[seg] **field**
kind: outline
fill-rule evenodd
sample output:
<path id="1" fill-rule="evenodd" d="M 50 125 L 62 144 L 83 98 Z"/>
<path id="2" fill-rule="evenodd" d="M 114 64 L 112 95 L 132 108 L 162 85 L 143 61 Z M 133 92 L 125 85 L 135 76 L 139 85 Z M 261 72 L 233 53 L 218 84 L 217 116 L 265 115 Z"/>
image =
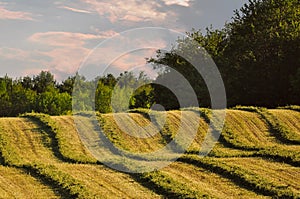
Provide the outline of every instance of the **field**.
<path id="1" fill-rule="evenodd" d="M 210 110 L 193 108 L 180 111 L 158 112 L 153 111 L 149 113 L 145 110 L 136 110 L 129 113 L 111 114 L 98 114 L 94 117 L 88 114 L 79 114 L 75 116 L 50 116 L 42 114 L 27 114 L 21 117 L 13 118 L 0 118 L 0 198 L 300 198 L 300 111 L 284 109 L 275 109 L 269 110 L 246 107 L 226 110 L 225 124 L 220 138 L 214 147 L 206 157 L 199 156 L 205 137 L 209 131 Z M 143 173 L 122 172 L 105 166 L 108 162 L 128 171 L 137 169 L 135 162 L 164 163 L 176 156 L 180 157 L 176 161 L 161 169 Z M 109 158 L 115 153 L 132 158 L 132 162 L 122 159 Z M 106 148 L 100 153 L 87 148 L 100 146 Z M 165 148 L 164 155 L 154 153 Z M 99 128 L 104 136 L 97 136 Z M 101 155 L 102 159 L 97 161 L 97 157 Z"/>

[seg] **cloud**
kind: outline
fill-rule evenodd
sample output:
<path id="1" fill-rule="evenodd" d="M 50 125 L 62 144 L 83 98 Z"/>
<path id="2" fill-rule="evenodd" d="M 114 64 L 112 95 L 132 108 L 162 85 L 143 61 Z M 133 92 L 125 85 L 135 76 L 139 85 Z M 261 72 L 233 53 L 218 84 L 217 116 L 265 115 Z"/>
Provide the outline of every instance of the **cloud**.
<path id="1" fill-rule="evenodd" d="M 27 62 L 40 62 L 40 60 L 37 60 L 36 57 L 42 58 L 39 56 L 43 55 L 36 51 L 27 51 L 22 49 L 5 47 L 1 47 L 0 50 L 0 57 L 1 59 L 12 60 L 17 60 Z"/>
<path id="2" fill-rule="evenodd" d="M 163 21 L 166 17 L 166 13 L 159 11 L 160 4 L 155 1 L 148 1 L 128 0 L 124 1 L 118 0 L 114 1 L 108 0 L 101 1 L 93 0 L 80 0 L 88 6 L 88 9 L 93 11 L 97 13 L 101 16 L 107 16 L 109 20 L 113 23 L 117 21 L 131 21 L 135 22 L 156 21 Z"/>
<path id="3" fill-rule="evenodd" d="M 87 10 L 79 9 L 66 6 L 60 6 L 62 7 L 58 7 L 60 8 L 68 10 L 75 12 L 82 13 L 91 14 L 92 12 Z"/>
<path id="4" fill-rule="evenodd" d="M 45 64 L 49 69 L 50 71 L 54 71 L 56 75 L 60 77 L 72 74 L 76 72 L 84 59 L 90 53 L 91 49 L 85 46 L 91 40 L 101 40 L 112 37 L 118 33 L 111 30 L 105 31 L 100 31 L 99 29 L 97 34 L 71 33 L 73 32 L 48 32 L 36 33 L 29 37 L 28 41 L 41 44 L 50 47 L 50 50 L 38 52 L 43 56 L 46 56 L 51 59 Z"/>
<path id="5" fill-rule="evenodd" d="M 17 11 L 11 11 L 5 8 L 6 7 L 2 6 L 6 4 L 0 4 L 0 19 L 4 19 L 21 20 L 32 20 L 30 21 L 34 20 L 31 13 L 27 12 Z"/>
<path id="6" fill-rule="evenodd" d="M 117 33 L 111 30 L 107 31 L 98 31 L 97 35 L 93 34 L 76 33 L 68 32 L 52 32 L 36 33 L 29 37 L 28 41 L 35 42 L 45 44 L 49 46 L 66 47 L 74 47 L 83 46 L 86 42 L 87 40 L 98 39 L 105 39 L 113 36 L 117 34 Z"/>
<path id="7" fill-rule="evenodd" d="M 167 5 L 177 5 L 181 6 L 188 7 L 191 0 L 163 0 L 163 2 Z"/>

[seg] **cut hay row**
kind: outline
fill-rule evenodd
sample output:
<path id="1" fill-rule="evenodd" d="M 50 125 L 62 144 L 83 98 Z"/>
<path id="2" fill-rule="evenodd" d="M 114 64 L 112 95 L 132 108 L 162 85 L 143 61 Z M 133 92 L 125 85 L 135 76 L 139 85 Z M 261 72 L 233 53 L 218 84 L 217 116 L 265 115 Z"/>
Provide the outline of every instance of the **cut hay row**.
<path id="1" fill-rule="evenodd" d="M 222 177 L 205 169 L 193 166 L 185 163 L 175 162 L 161 171 L 162 173 L 166 173 L 171 176 L 176 180 L 181 182 L 189 186 L 192 190 L 199 190 L 203 193 L 214 198 L 222 198 L 226 195 L 226 198 L 268 198 L 267 196 L 259 195 L 252 191 L 250 191 L 235 184 L 231 180 Z"/>
<path id="2" fill-rule="evenodd" d="M 38 162 L 51 163 L 60 162 L 55 156 L 52 151 L 52 145 L 51 147 L 52 140 L 48 136 L 46 131 L 42 128 L 35 122 L 27 118 L 0 118 L 0 133 L 2 138 L 1 142 L 2 146 L 4 143 L 5 145 L 2 149 L 2 156 L 4 156 L 5 162 L 11 164 L 19 166 L 19 165 L 30 164 Z"/>
<path id="3" fill-rule="evenodd" d="M 285 128 L 287 132 L 286 139 L 290 140 L 290 141 L 295 143 L 300 144 L 300 113 L 292 110 L 285 110 L 275 109 L 273 110 L 268 110 L 268 112 L 272 115 L 273 115 L 272 119 L 277 123 L 277 126 L 281 126 L 282 127 L 281 128 Z M 280 127 L 276 127 L 279 128 L 280 128 Z"/>
<path id="4" fill-rule="evenodd" d="M 174 179 L 174 176 L 168 175 L 165 171 L 165 173 L 158 171 L 153 171 L 155 172 L 151 172 L 140 174 L 136 174 L 136 178 L 142 183 L 146 186 L 153 190 L 155 190 L 166 198 L 213 198 L 200 190 L 195 189 L 189 185 L 181 181 Z"/>
<path id="5" fill-rule="evenodd" d="M 131 114 L 123 113 L 118 114 L 101 114 L 100 116 L 101 126 L 105 134 L 115 146 L 126 151 L 137 153 L 152 152 L 158 150 L 164 146 L 165 142 L 160 133 L 159 129 L 153 124 L 149 122 L 149 120 L 142 115 L 137 113 L 129 113 Z"/>
<path id="6" fill-rule="evenodd" d="M 190 145 L 189 147 L 186 147 L 186 151 L 190 153 L 192 153 L 199 152 L 201 148 L 202 143 L 206 134 L 208 130 L 208 126 L 202 118 L 200 118 L 200 115 L 195 112 L 191 111 L 170 111 L 170 116 L 166 121 L 163 131 L 166 134 L 170 134 L 172 139 L 174 139 L 177 134 L 183 132 L 184 136 L 188 137 L 189 139 L 193 140 Z M 181 140 L 177 141 L 179 145 L 180 145 Z"/>
<path id="7" fill-rule="evenodd" d="M 53 119 L 49 115 L 41 114 L 26 114 L 24 116 L 33 120 L 45 129 L 48 133 L 49 138 L 52 140 L 52 150 L 56 157 L 64 161 L 72 163 L 78 162 L 89 163 L 95 163 L 96 161 L 87 151 L 84 147 L 78 136 L 77 132 L 71 132 L 70 134 L 65 131 L 69 127 L 61 126 Z"/>
<path id="8" fill-rule="evenodd" d="M 20 169 L 9 167 L 0 166 L 0 198 L 22 198 L 26 199 L 37 198 L 60 198 L 60 197 L 57 190 L 52 189 L 33 177 L 29 175 Z"/>
<path id="9" fill-rule="evenodd" d="M 261 194 L 274 197 L 285 198 L 298 198 L 299 194 L 291 189 L 290 187 L 282 186 L 282 184 L 273 181 L 264 177 L 267 173 L 263 175 L 259 175 L 249 170 L 242 167 L 238 166 L 229 165 L 225 163 L 218 158 L 200 158 L 199 156 L 191 155 L 187 155 L 180 158 L 179 161 L 203 168 L 216 173 L 233 181 L 240 186 L 245 187 L 254 191 Z"/>
<path id="10" fill-rule="evenodd" d="M 221 161 L 231 166 L 237 166 L 250 171 L 266 179 L 271 182 L 273 182 L 278 185 L 284 188 L 290 188 L 295 194 L 296 195 L 300 197 L 300 186 L 299 182 L 300 176 L 300 168 L 296 167 L 293 167 L 287 164 L 275 162 L 268 160 L 267 160 L 260 158 L 222 158 L 218 160 Z"/>
<path id="11" fill-rule="evenodd" d="M 76 179 L 90 191 L 95 198 L 160 198 L 160 196 L 149 190 L 139 184 L 133 179 L 128 175 L 120 172 L 116 172 L 103 166 L 99 165 L 75 164 L 56 164 L 55 167 L 62 171 L 67 173 L 71 176 Z"/>
<path id="12" fill-rule="evenodd" d="M 102 128 L 109 139 L 118 147 L 131 152 L 135 152 L 139 153 L 156 151 L 164 147 L 173 140 L 180 131 L 185 135 L 182 137 L 194 140 L 186 151 L 195 153 L 200 151 L 202 143 L 208 127 L 206 123 L 195 113 L 191 111 L 186 111 L 182 112 L 178 111 L 172 111 L 168 112 L 157 112 L 150 117 L 153 123 L 151 124 L 148 119 L 144 117 L 144 114 L 133 113 L 125 114 L 102 114 L 101 116 Z M 176 144 L 180 150 L 180 145 L 186 141 L 177 139 Z M 146 132 L 151 135 L 146 138 L 139 138 L 140 134 L 144 135 Z M 132 120 L 127 119 L 128 115 Z"/>
<path id="13" fill-rule="evenodd" d="M 79 136 L 72 116 L 54 116 L 50 118 L 48 118 L 49 123 L 50 124 L 54 130 L 53 126 L 55 126 L 55 133 L 56 133 L 59 144 L 59 148 L 62 154 L 69 159 L 71 159 L 78 162 L 85 163 L 95 163 L 96 161 L 95 159 L 86 148 L 81 141 Z"/>
<path id="14" fill-rule="evenodd" d="M 276 139 L 269 131 L 267 124 L 262 121 L 258 114 L 251 112 L 242 111 L 238 110 L 226 110 L 226 126 L 233 134 L 233 141 L 242 146 L 246 146 L 249 148 L 263 148 L 271 145 L 278 144 L 278 141 Z M 225 130 L 224 137 L 227 136 Z"/>
<path id="15" fill-rule="evenodd" d="M 102 198 L 106 196 L 104 192 L 102 196 L 100 192 L 94 192 L 94 190 L 98 185 L 97 183 L 92 185 L 94 188 L 91 187 L 91 182 L 81 179 L 80 175 L 75 175 L 73 171 L 77 170 L 78 174 L 82 173 L 82 177 L 84 177 L 84 173 L 89 173 L 89 178 L 98 181 L 105 181 L 107 177 L 103 173 L 108 173 L 110 169 L 103 169 L 103 167 L 91 166 L 88 165 L 75 167 L 76 165 L 66 163 L 61 165 L 62 160 L 59 160 L 54 154 L 51 147 L 45 144 L 43 140 L 48 140 L 49 144 L 52 139 L 43 134 L 41 127 L 39 127 L 35 121 L 27 118 L 5 118 L 0 120 L 1 130 L 1 136 L 4 131 L 7 140 L 11 140 L 18 139 L 14 142 L 7 142 L 5 147 L 9 147 L 6 149 L 13 149 L 14 152 L 12 160 L 5 160 L 11 158 L 11 153 L 4 157 L 5 162 L 10 162 L 10 165 L 16 165 L 23 168 L 36 176 L 52 185 L 59 187 L 60 191 L 69 197 L 90 198 Z M 133 180 L 130 176 L 110 170 L 110 178 L 121 178 L 118 180 L 125 184 L 130 184 L 130 187 L 133 192 L 128 194 L 140 196 L 142 197 L 146 195 L 150 196 L 159 197 L 140 185 Z M 120 190 L 122 190 L 124 186 L 120 186 L 119 191 L 111 195 L 120 195 Z M 112 187 L 116 185 L 116 180 L 111 184 L 107 184 L 108 187 Z M 124 191 L 123 192 L 129 191 L 128 185 Z"/>
<path id="16" fill-rule="evenodd" d="M 223 143 L 219 142 L 217 142 L 214 146 L 213 148 L 208 155 L 210 157 L 246 157 L 260 156 L 257 153 L 257 151 L 243 150 L 234 148 L 226 147 Z"/>
<path id="17" fill-rule="evenodd" d="M 272 135 L 277 138 L 277 140 L 283 143 L 290 144 L 294 144 L 299 145 L 300 143 L 300 138 L 298 133 L 293 131 L 276 117 L 268 110 L 266 108 L 248 107 L 236 107 L 235 109 L 247 111 L 256 113 L 260 115 L 263 120 L 267 123 L 270 129 L 269 130 Z M 293 113 L 296 114 L 298 113 Z"/>

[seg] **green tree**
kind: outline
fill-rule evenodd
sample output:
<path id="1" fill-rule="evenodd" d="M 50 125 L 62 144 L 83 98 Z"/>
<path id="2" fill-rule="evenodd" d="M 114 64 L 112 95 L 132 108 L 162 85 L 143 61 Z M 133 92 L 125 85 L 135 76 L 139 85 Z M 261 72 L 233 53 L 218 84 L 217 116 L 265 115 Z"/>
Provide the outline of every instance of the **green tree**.
<path id="1" fill-rule="evenodd" d="M 236 11 L 232 22 L 228 25 L 230 30 L 228 33 L 228 45 L 225 50 L 224 55 L 228 62 L 227 66 L 229 75 L 234 78 L 229 96 L 238 95 L 239 97 L 236 103 L 250 104 L 254 104 L 262 106 L 272 106 L 283 105 L 289 102 L 291 98 L 290 87 L 291 87 L 290 76 L 296 73 L 300 65 L 300 61 L 299 57 L 300 51 L 299 35 L 300 31 L 300 2 L 297 0 L 263 0 L 251 0 L 240 9 L 240 11 Z"/>
<path id="2" fill-rule="evenodd" d="M 48 71 L 41 71 L 39 75 L 38 75 L 33 78 L 33 82 L 34 86 L 33 85 L 33 90 L 37 91 L 37 93 L 42 93 L 47 91 L 47 89 L 50 89 L 55 88 L 56 81 L 55 80 L 53 75 Z"/>

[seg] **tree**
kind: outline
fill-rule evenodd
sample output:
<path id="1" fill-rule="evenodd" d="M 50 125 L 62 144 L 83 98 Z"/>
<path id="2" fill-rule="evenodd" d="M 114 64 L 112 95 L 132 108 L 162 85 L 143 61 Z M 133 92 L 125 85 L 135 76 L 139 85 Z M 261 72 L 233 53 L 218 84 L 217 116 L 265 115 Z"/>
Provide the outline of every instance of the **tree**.
<path id="1" fill-rule="evenodd" d="M 207 29 L 206 35 L 194 30 L 188 34 L 188 39 L 179 39 L 175 48 L 168 52 L 164 52 L 158 51 L 157 57 L 149 60 L 149 62 L 154 63 L 157 67 L 166 69 L 158 78 L 165 79 L 172 74 L 166 66 L 176 70 L 188 80 L 195 91 L 200 105 L 205 106 L 209 105 L 209 96 L 203 80 L 187 60 L 179 56 L 177 52 L 187 51 L 192 56 L 196 56 L 192 48 L 188 49 L 188 41 L 192 39 L 205 49 L 211 56 L 220 70 L 226 88 L 228 103 L 229 106 L 234 106 L 239 104 L 246 105 L 252 105 L 272 107 L 298 102 L 299 104 L 300 99 L 295 87 L 296 74 L 300 67 L 300 11 L 300 4 L 299 0 L 251 0 L 239 10 L 235 12 L 232 23 L 226 24 L 224 29 L 218 30 Z M 158 87 L 155 92 L 156 100 L 160 100 L 168 102 L 172 95 L 165 95 L 166 88 Z"/>
<path id="2" fill-rule="evenodd" d="M 50 89 L 55 88 L 56 81 L 55 80 L 53 75 L 48 71 L 41 71 L 39 75 L 38 75 L 33 78 L 33 82 L 34 86 L 33 85 L 33 90 L 37 91 L 37 93 L 42 93 L 47 91 L 47 89 Z"/>
<path id="3" fill-rule="evenodd" d="M 290 86 L 291 88 L 290 76 L 296 73 L 300 65 L 300 61 L 299 57 L 300 51 L 299 35 L 300 31 L 299 12 L 300 4 L 299 0 L 263 0 L 250 0 L 249 3 L 244 5 L 240 10 L 235 12 L 232 23 L 228 25 L 230 30 L 228 33 L 228 45 L 225 50 L 224 55 L 228 62 L 227 66 L 231 77 L 235 77 L 230 89 L 235 89 L 230 92 L 229 96 L 238 95 L 239 97 L 235 103 L 241 103 L 248 105 L 270 106 L 272 107 L 289 103 L 291 99 Z"/>
<path id="4" fill-rule="evenodd" d="M 6 75 L 4 78 L 0 78 L 0 112 L 2 116 L 11 116 L 11 109 L 12 105 L 13 105 L 11 101 L 12 85 L 12 79 L 10 78 Z"/>
<path id="5" fill-rule="evenodd" d="M 76 76 L 71 76 L 73 77 L 68 77 L 66 80 L 62 81 L 62 83 L 58 85 L 58 88 L 61 93 L 64 93 L 65 92 L 69 94 L 70 95 L 72 95 L 74 85 Z"/>

